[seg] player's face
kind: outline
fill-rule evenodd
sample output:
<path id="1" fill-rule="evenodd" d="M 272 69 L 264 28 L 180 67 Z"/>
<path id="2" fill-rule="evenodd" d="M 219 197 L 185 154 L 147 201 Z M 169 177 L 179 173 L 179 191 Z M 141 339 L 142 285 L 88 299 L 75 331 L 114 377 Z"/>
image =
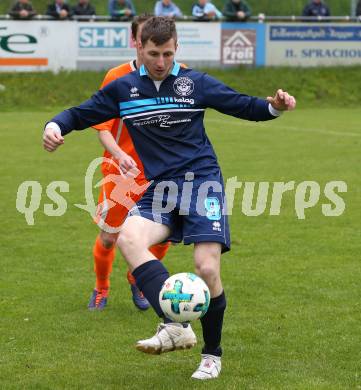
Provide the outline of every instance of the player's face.
<path id="1" fill-rule="evenodd" d="M 149 39 L 144 46 L 142 46 L 140 50 L 143 62 L 148 71 L 150 77 L 154 80 L 161 80 L 165 79 L 170 72 L 172 68 L 175 54 L 177 48 L 177 44 L 173 38 L 168 41 L 162 45 L 157 46 Z"/>

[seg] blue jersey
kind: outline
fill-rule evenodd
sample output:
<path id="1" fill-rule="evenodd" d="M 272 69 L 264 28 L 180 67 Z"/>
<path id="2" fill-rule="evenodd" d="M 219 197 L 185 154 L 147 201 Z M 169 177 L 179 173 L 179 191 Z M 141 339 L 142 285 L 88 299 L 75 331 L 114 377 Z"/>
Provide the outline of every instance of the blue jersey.
<path id="1" fill-rule="evenodd" d="M 187 172 L 192 172 L 196 175 L 203 176 L 217 172 L 219 168 L 214 150 L 206 134 L 203 121 L 205 108 L 211 108 L 235 117 L 253 121 L 263 121 L 276 118 L 269 113 L 269 104 L 266 100 L 238 93 L 209 75 L 189 69 L 182 68 L 175 62 L 172 71 L 161 84 L 158 91 L 153 80 L 148 76 L 146 68 L 144 67 L 112 82 L 81 105 L 64 111 L 52 119 L 60 128 L 63 136 L 75 129 L 80 130 L 119 116 L 127 127 L 137 153 L 143 163 L 146 179 L 165 179 L 183 176 Z M 220 126 L 220 131 L 226 131 L 225 126 Z"/>

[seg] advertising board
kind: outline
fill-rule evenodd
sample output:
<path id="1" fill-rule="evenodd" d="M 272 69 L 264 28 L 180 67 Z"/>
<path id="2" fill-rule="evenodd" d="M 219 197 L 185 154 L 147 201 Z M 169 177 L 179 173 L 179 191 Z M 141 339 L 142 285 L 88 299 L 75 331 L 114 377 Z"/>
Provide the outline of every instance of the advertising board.
<path id="1" fill-rule="evenodd" d="M 267 25 L 266 39 L 266 65 L 276 66 L 280 65 L 289 66 L 327 66 L 350 65 L 361 65 L 361 26 L 358 24 L 332 24 L 320 23 L 316 24 L 304 23 L 302 24 L 271 24 Z"/>
<path id="2" fill-rule="evenodd" d="M 221 40 L 221 64 L 225 66 L 250 65 L 251 66 L 263 66 L 264 64 L 265 49 L 264 44 L 265 28 L 263 24 L 255 23 L 222 23 Z"/>
<path id="3" fill-rule="evenodd" d="M 51 70 L 56 72 L 62 69 L 76 69 L 76 46 L 74 38 L 76 31 L 76 25 L 72 22 L 61 22 L 61 27 L 59 22 L 39 21 L 24 22 L 20 21 L 0 21 L 0 71 L 46 71 Z"/>

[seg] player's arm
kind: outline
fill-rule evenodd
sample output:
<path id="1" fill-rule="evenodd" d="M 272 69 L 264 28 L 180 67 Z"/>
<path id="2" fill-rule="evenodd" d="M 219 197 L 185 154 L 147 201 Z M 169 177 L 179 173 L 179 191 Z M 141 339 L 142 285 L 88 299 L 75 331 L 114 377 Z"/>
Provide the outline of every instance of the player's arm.
<path id="1" fill-rule="evenodd" d="M 98 131 L 98 136 L 100 141 L 103 146 L 115 159 L 119 161 L 119 165 L 123 173 L 124 173 L 131 169 L 136 167 L 137 165 L 133 158 L 127 154 L 119 147 L 110 131 L 106 130 Z"/>
<path id="2" fill-rule="evenodd" d="M 203 78 L 204 103 L 205 107 L 213 108 L 225 114 L 252 121 L 264 121 L 273 119 L 279 116 L 282 111 L 291 110 L 295 108 L 296 102 L 293 96 L 281 90 L 277 91 L 274 97 L 270 97 L 264 99 L 239 93 L 209 75 L 205 74 Z"/>
<path id="3" fill-rule="evenodd" d="M 103 89 L 104 88 L 113 81 L 117 80 L 120 76 L 119 77 L 119 72 L 117 72 L 117 68 L 112 68 L 114 69 L 109 70 L 106 75 L 102 82 L 102 83 L 99 89 Z M 92 127 L 96 130 L 100 132 L 107 130 L 111 132 L 113 127 L 114 126 L 115 126 L 118 120 L 119 119 L 115 118 L 107 121 L 103 123 L 98 124 Z"/>
<path id="4" fill-rule="evenodd" d="M 121 170 L 124 172 L 132 168 L 136 167 L 135 161 L 121 149 L 115 140 L 111 132 L 113 127 L 118 119 L 112 119 L 106 122 L 96 125 L 92 127 L 98 131 L 98 137 L 100 142 L 105 149 L 112 155 L 114 159 L 118 160 L 119 165 Z M 101 85 L 100 89 L 102 89 L 110 83 L 115 80 L 119 78 L 119 73 L 116 72 L 117 67 L 108 71 Z"/>
<path id="5" fill-rule="evenodd" d="M 53 151 L 64 142 L 63 136 L 69 133 L 73 130 L 82 130 L 88 127 L 108 120 L 119 116 L 119 112 L 118 105 L 122 98 L 118 96 L 117 81 L 114 81 L 103 89 L 94 94 L 91 98 L 80 105 L 66 110 L 57 115 L 49 121 L 46 125 L 43 136 L 43 144 L 45 149 L 49 151 Z"/>

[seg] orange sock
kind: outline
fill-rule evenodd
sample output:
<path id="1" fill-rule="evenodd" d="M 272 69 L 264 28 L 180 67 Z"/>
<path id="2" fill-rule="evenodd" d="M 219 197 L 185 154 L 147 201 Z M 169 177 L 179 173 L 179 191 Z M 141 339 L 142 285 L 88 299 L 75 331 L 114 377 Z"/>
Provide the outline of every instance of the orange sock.
<path id="1" fill-rule="evenodd" d="M 109 249 L 104 247 L 98 235 L 93 249 L 94 261 L 94 271 L 96 274 L 96 290 L 107 289 L 110 287 L 110 282 L 109 277 L 112 271 L 112 266 L 115 255 L 115 247 L 109 248 Z"/>
<path id="2" fill-rule="evenodd" d="M 128 269 L 127 274 L 127 278 L 130 285 L 135 285 L 136 283 L 135 279 L 131 272 Z"/>
<path id="3" fill-rule="evenodd" d="M 162 260 L 165 256 L 170 246 L 170 242 L 160 243 L 162 244 L 153 245 L 153 246 L 149 248 L 149 250 L 157 259 Z"/>
<path id="4" fill-rule="evenodd" d="M 162 260 L 165 256 L 169 248 L 170 244 L 170 242 L 165 242 L 167 243 L 163 243 L 155 245 L 149 248 L 150 251 L 157 259 Z M 135 278 L 133 276 L 129 270 L 128 269 L 127 276 L 127 277 L 129 284 L 134 285 L 136 284 Z"/>

